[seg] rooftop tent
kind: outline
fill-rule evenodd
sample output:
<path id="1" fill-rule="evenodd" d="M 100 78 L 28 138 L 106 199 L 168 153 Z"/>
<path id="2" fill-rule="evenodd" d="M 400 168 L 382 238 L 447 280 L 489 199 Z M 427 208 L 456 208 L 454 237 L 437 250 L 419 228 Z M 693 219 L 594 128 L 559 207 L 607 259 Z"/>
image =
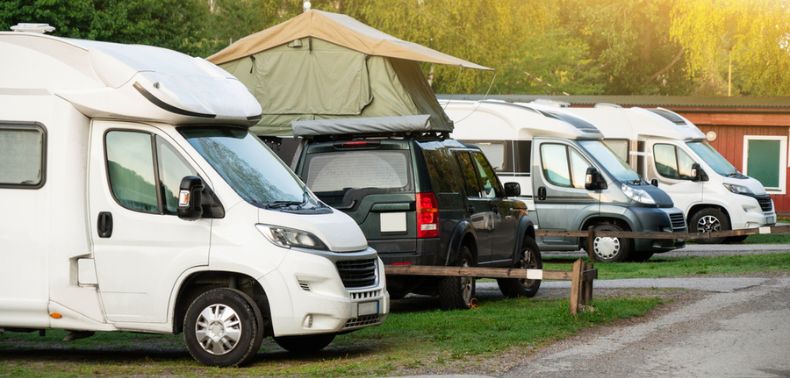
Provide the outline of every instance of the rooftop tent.
<path id="1" fill-rule="evenodd" d="M 238 78 L 249 89 L 262 105 L 263 117 L 253 129 L 257 134 L 275 136 L 292 135 L 291 123 L 295 121 L 363 117 L 428 115 L 430 130 L 452 131 L 452 123 L 444 113 L 419 66 L 419 62 L 443 64 L 476 69 L 490 69 L 410 42 L 398 39 L 344 15 L 314 10 L 309 10 L 285 22 L 241 39 L 208 58 Z"/>

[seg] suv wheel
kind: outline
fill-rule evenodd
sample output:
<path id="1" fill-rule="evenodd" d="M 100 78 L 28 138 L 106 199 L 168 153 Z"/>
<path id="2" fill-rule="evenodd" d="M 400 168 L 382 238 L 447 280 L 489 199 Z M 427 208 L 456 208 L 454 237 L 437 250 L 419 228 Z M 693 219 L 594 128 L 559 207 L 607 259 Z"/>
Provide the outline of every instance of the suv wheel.
<path id="1" fill-rule="evenodd" d="M 445 277 L 439 282 L 438 289 L 439 302 L 440 306 L 443 310 L 460 309 L 468 309 L 472 307 L 475 290 L 475 277 Z M 461 252 L 460 260 L 458 265 L 464 267 L 469 267 L 474 265 L 472 254 L 467 246 L 463 246 Z"/>
<path id="2" fill-rule="evenodd" d="M 720 210 L 716 208 L 705 208 L 696 212 L 689 221 L 689 233 L 702 233 L 724 231 L 730 230 L 730 223 L 728 217 Z M 726 238 L 724 237 L 715 238 L 697 239 L 696 242 L 702 244 L 720 244 L 724 242 Z"/>
<path id="3" fill-rule="evenodd" d="M 633 240 L 629 239 L 614 237 L 595 237 L 593 241 L 593 256 L 597 261 L 604 262 L 618 262 L 627 261 L 633 248 Z M 616 224 L 606 223 L 602 223 L 594 226 L 594 231 L 624 231 L 624 229 Z M 586 240 L 585 241 L 584 249 L 588 248 Z"/>
<path id="4" fill-rule="evenodd" d="M 541 280 L 519 279 L 497 279 L 498 286 L 503 295 L 510 298 L 521 297 L 535 297 L 541 284 Z M 515 268 L 526 269 L 542 269 L 542 258 L 538 246 L 533 238 L 526 236 L 524 242 L 518 261 L 514 266 Z"/>

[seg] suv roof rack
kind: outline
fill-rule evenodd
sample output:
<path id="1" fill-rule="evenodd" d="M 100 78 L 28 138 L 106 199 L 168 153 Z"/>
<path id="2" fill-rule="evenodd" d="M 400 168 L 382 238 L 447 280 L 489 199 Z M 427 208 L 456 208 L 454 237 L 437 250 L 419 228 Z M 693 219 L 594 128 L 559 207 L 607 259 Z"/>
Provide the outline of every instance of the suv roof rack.
<path id="1" fill-rule="evenodd" d="M 447 136 L 451 130 L 431 129 L 430 115 L 411 115 L 407 116 L 366 117 L 335 119 L 307 120 L 292 121 L 293 135 L 299 137 L 324 137 L 328 138 L 337 137 L 343 138 L 367 136 L 382 136 L 386 137 L 397 136 Z"/>

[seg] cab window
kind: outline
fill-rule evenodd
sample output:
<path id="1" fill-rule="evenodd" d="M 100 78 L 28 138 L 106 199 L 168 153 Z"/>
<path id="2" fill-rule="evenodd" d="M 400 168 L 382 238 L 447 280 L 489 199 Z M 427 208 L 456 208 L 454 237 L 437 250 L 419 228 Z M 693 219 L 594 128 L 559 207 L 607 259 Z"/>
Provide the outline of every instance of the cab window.
<path id="1" fill-rule="evenodd" d="M 653 153 L 655 168 L 659 175 L 669 179 L 686 180 L 694 179 L 691 173 L 694 160 L 686 153 L 673 145 L 667 144 L 655 144 L 653 147 Z"/>
<path id="2" fill-rule="evenodd" d="M 108 177 L 111 191 L 117 202 L 122 206 L 130 210 L 146 213 L 159 214 L 176 214 L 178 192 L 181 179 L 185 176 L 197 174 L 185 163 L 178 153 L 161 138 L 145 132 L 121 130 L 114 130 L 107 133 L 105 139 Z"/>
<path id="3" fill-rule="evenodd" d="M 545 143 L 540 146 L 541 156 L 541 160 L 544 178 L 550 183 L 554 185 L 569 188 L 585 189 L 585 178 L 587 169 L 591 166 L 585 158 L 575 150 L 565 145 L 559 144 Z"/>

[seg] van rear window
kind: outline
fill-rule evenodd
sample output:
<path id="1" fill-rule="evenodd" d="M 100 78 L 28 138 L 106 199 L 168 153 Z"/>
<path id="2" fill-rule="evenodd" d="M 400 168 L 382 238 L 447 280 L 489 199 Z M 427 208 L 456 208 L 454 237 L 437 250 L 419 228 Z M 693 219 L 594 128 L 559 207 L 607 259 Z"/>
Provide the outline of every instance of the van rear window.
<path id="1" fill-rule="evenodd" d="M 406 191 L 411 189 L 411 183 L 409 166 L 408 151 L 376 150 L 360 150 L 354 151 L 332 152 L 310 155 L 306 163 L 305 182 L 312 191 L 317 193 L 366 188 L 386 189 L 390 191 Z"/>
<path id="2" fill-rule="evenodd" d="M 36 125 L 0 125 L 0 187 L 13 187 L 34 189 L 43 186 L 45 161 L 44 157 L 45 137 L 43 129 Z"/>

